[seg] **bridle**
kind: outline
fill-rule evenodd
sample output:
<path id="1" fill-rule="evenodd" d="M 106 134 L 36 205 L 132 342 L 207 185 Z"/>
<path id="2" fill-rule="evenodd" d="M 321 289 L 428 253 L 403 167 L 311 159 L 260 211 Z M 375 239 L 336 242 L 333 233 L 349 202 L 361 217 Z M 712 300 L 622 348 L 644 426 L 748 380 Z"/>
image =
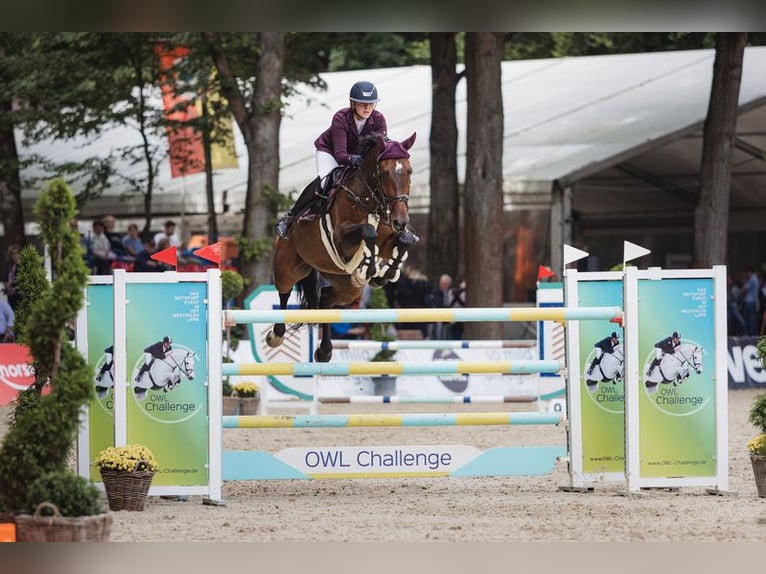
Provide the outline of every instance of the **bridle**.
<path id="1" fill-rule="evenodd" d="M 408 205 L 409 198 L 409 194 L 398 194 L 393 197 L 386 197 L 383 191 L 382 175 L 380 169 L 380 165 L 381 157 L 387 148 L 384 148 L 378 155 L 376 159 L 376 167 L 373 176 L 373 186 L 370 185 L 363 173 L 359 174 L 370 199 L 374 200 L 371 208 L 365 199 L 360 198 L 357 194 L 344 183 L 340 185 L 352 203 L 364 210 L 369 214 L 377 214 L 388 224 L 390 224 L 390 214 L 394 205 L 399 202 L 403 202 Z"/>
<path id="2" fill-rule="evenodd" d="M 171 354 L 169 358 L 172 362 L 178 369 L 184 373 L 187 378 L 191 378 L 190 376 L 193 370 L 193 366 L 191 367 L 187 367 L 186 364 L 187 359 L 189 358 L 191 354 L 190 352 L 186 352 L 184 358 L 180 364 Z"/>

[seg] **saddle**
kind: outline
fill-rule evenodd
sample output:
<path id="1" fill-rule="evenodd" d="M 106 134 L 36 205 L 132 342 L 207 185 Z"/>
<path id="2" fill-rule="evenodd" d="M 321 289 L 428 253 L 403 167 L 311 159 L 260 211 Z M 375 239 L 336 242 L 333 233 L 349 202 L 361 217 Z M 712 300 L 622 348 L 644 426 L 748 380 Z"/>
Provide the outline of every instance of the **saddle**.
<path id="1" fill-rule="evenodd" d="M 313 202 L 310 206 L 299 215 L 298 219 L 305 221 L 310 221 L 327 213 L 331 207 L 335 198 L 342 185 L 347 179 L 351 172 L 350 166 L 339 166 L 335 168 L 324 178 L 322 187 L 316 194 L 318 199 Z"/>

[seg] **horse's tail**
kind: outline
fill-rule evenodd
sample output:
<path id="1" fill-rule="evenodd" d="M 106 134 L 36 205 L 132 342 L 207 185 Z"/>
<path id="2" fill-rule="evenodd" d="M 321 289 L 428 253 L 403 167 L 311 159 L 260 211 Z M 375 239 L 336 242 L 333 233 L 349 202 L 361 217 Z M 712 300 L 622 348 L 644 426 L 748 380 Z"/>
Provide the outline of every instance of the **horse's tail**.
<path id="1" fill-rule="evenodd" d="M 319 309 L 320 288 L 317 270 L 313 269 L 308 275 L 296 283 L 296 289 L 302 309 Z"/>

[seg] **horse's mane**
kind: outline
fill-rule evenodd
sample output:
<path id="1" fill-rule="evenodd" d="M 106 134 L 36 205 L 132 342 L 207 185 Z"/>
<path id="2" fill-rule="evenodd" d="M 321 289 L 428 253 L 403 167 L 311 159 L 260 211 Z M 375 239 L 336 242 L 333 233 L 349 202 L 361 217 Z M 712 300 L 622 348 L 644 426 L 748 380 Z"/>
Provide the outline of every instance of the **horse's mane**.
<path id="1" fill-rule="evenodd" d="M 385 141 L 389 141 L 386 135 L 382 133 L 378 132 L 371 132 L 371 133 L 361 138 L 360 143 L 361 155 L 365 155 L 372 149 L 376 146 L 379 138 L 382 137 Z"/>

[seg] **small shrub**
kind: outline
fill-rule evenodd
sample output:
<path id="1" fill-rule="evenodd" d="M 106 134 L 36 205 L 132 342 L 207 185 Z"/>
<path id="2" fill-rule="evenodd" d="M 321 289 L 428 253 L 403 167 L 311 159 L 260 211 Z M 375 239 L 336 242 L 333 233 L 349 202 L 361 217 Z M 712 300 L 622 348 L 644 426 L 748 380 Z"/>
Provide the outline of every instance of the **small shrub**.
<path id="1" fill-rule="evenodd" d="M 43 475 L 35 480 L 29 487 L 28 511 L 32 513 L 40 503 L 45 502 L 53 503 L 64 517 L 90 516 L 102 513 L 103 509 L 100 502 L 100 492 L 94 485 L 85 479 L 68 471 L 54 471 Z"/>

